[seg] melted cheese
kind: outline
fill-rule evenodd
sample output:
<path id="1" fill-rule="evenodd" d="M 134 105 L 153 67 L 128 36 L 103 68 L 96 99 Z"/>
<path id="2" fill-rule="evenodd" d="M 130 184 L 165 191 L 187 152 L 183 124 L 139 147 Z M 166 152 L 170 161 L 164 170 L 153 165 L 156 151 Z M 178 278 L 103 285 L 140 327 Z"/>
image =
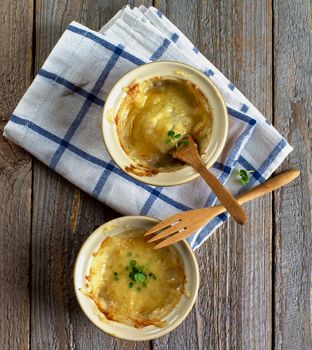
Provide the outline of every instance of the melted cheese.
<path id="1" fill-rule="evenodd" d="M 163 318 L 177 305 L 184 290 L 185 277 L 182 260 L 176 249 L 172 247 L 155 250 L 143 238 L 143 231 L 137 230 L 123 233 L 116 236 L 106 238 L 97 252 L 95 252 L 89 274 L 86 278 L 87 286 L 84 293 L 93 299 L 97 306 L 99 311 L 109 319 L 134 326 L 140 328 L 149 325 L 154 325 L 160 327 L 165 325 Z M 144 272 L 147 276 L 145 282 L 132 281 L 129 275 L 130 260 L 135 260 L 138 266 L 144 266 Z M 133 283 L 133 287 L 129 289 L 129 283 Z M 152 278 L 154 273 L 156 279 Z"/>
<path id="2" fill-rule="evenodd" d="M 168 138 L 167 131 L 172 130 L 181 135 L 180 139 L 189 135 L 193 137 L 199 146 L 200 151 L 205 150 L 208 145 L 210 137 L 212 124 L 212 118 L 208 103 L 201 91 L 193 84 L 188 80 L 177 78 L 158 78 L 156 77 L 131 86 L 126 97 L 122 103 L 117 115 L 117 129 L 120 142 L 126 153 L 138 164 L 161 171 L 171 171 L 182 166 L 181 164 L 170 155 L 170 151 L 176 146 L 172 144 L 166 144 L 165 141 Z"/>

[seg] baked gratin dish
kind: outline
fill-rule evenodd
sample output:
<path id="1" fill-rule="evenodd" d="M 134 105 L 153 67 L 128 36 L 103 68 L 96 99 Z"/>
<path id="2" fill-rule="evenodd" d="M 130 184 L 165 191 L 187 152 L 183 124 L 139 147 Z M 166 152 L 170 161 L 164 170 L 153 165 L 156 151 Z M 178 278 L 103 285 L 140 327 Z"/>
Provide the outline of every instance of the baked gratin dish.
<path id="1" fill-rule="evenodd" d="M 198 145 L 200 153 L 204 153 L 209 143 L 211 134 L 213 117 L 207 99 L 198 87 L 189 80 L 175 77 L 154 77 L 140 82 L 134 82 L 124 89 L 126 95 L 119 108 L 115 119 L 119 141 L 126 154 L 133 160 L 135 165 L 131 165 L 126 170 L 140 176 L 152 176 L 160 172 L 168 172 L 175 171 L 185 166 L 172 157 L 172 151 L 183 146 L 187 136 L 191 135 Z"/>
<path id="2" fill-rule="evenodd" d="M 185 292 L 184 288 L 186 280 L 182 258 L 174 246 L 156 250 L 144 240 L 144 230 L 136 229 L 105 238 L 98 250 L 94 253 L 89 273 L 86 277 L 86 287 L 80 290 L 93 300 L 99 312 L 107 319 L 132 326 L 138 328 L 142 328 L 151 325 L 158 327 L 166 326 L 165 318 L 175 307 L 179 302 L 181 297 Z"/>

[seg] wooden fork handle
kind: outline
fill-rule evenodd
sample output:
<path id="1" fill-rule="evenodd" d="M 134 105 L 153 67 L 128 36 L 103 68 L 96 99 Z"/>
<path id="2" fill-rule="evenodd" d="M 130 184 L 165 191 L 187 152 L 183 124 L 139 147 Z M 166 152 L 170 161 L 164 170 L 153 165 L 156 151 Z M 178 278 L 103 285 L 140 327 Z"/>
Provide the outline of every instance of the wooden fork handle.
<path id="1" fill-rule="evenodd" d="M 286 185 L 287 184 L 296 178 L 300 175 L 300 171 L 295 169 L 291 169 L 280 174 L 268 180 L 264 183 L 237 197 L 238 203 L 242 204 L 256 198 L 261 196 L 266 193 L 272 192 L 274 190 Z"/>
<path id="2" fill-rule="evenodd" d="M 209 170 L 203 165 L 195 168 L 201 175 L 211 189 L 216 195 L 222 204 L 236 221 L 241 225 L 246 224 L 248 220 L 247 216 L 245 212 L 238 202 L 233 196 Z"/>

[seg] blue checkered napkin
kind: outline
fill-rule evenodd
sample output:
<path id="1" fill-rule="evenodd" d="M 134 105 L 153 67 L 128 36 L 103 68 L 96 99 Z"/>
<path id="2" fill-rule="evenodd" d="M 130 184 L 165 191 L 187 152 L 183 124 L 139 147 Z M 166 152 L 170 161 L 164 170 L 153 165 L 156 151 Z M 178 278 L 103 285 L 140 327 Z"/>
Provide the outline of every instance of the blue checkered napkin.
<path id="1" fill-rule="evenodd" d="M 211 205 L 216 202 L 215 196 L 201 179 L 181 186 L 166 188 L 149 186 L 134 180 L 117 167 L 110 158 L 104 147 L 100 128 L 102 111 L 106 96 L 116 81 L 128 71 L 143 63 L 158 60 L 176 60 L 195 66 L 209 76 L 222 92 L 228 108 L 229 118 L 229 133 L 224 151 L 212 169 L 213 173 L 235 194 L 241 190 L 241 186 L 235 174 L 238 167 L 255 170 L 249 187 L 263 182 L 280 164 L 292 149 L 281 136 L 234 86 L 215 68 L 169 20 L 153 7 L 147 9 L 143 6 L 132 9 L 125 7 L 97 33 L 75 22 L 70 25 L 60 39 L 15 110 L 5 129 L 5 136 L 25 149 L 70 181 L 91 195 L 123 214 L 141 214 L 164 218 L 179 211 Z M 193 248 L 200 246 L 219 225 L 226 219 L 226 215 L 220 215 L 200 231 L 193 235 L 189 241 Z"/>

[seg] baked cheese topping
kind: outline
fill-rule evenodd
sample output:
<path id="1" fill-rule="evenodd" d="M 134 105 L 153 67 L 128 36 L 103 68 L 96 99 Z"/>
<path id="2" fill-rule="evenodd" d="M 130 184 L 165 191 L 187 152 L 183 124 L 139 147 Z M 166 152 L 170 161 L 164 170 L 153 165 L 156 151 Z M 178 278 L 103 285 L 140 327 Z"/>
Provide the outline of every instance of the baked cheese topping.
<path id="1" fill-rule="evenodd" d="M 94 253 L 89 275 L 86 276 L 87 284 L 84 293 L 93 299 L 99 311 L 108 319 L 140 328 L 150 325 L 161 327 L 167 323 L 163 320 L 178 303 L 184 291 L 185 277 L 182 258 L 174 247 L 168 247 L 154 251 L 151 245 L 144 240 L 142 230 L 132 230 L 113 237 L 106 238 L 102 243 L 98 251 Z"/>
<path id="2" fill-rule="evenodd" d="M 193 137 L 202 153 L 207 148 L 211 134 L 212 122 L 212 115 L 207 101 L 201 90 L 188 80 L 177 78 L 164 78 L 156 77 L 148 80 L 130 85 L 126 96 L 119 109 L 116 119 L 118 136 L 121 144 L 124 150 L 137 164 L 160 171 L 171 171 L 181 167 L 182 164 L 173 158 L 170 152 L 176 147 L 175 144 L 165 142 L 168 137 L 168 131 L 174 130 L 175 134 L 181 135 L 179 139 L 181 140 L 189 135 Z"/>

